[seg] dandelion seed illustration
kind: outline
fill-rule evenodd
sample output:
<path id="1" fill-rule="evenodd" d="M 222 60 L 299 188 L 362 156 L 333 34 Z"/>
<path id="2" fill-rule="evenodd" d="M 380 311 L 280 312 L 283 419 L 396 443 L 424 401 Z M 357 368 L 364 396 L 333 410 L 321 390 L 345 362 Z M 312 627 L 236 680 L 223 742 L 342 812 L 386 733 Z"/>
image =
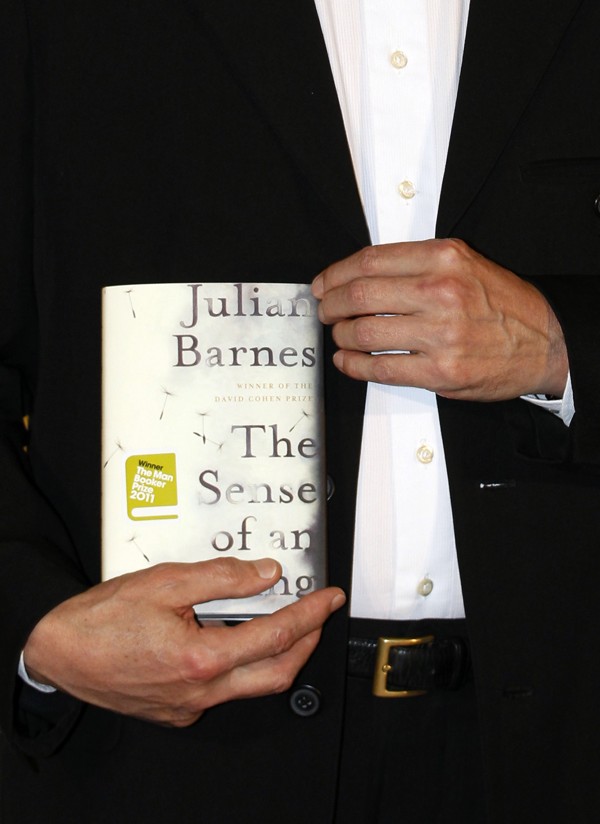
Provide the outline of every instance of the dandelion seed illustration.
<path id="1" fill-rule="evenodd" d="M 134 308 L 132 299 L 131 294 L 133 291 L 133 289 L 128 289 L 130 290 L 125 290 L 128 295 L 129 302 L 132 313 L 134 319 L 136 319 L 136 313 Z"/>
<path id="2" fill-rule="evenodd" d="M 133 544 L 134 548 L 135 547 L 148 563 L 150 563 L 148 556 L 145 554 L 137 542 L 137 537 L 138 536 L 134 535 L 129 539 L 128 539 L 127 543 Z"/>
<path id="3" fill-rule="evenodd" d="M 165 396 L 163 404 L 159 418 L 159 420 L 162 420 L 165 410 L 168 398 L 174 396 L 174 393 L 169 391 L 165 387 L 161 387 L 162 391 Z"/>
<path id="4" fill-rule="evenodd" d="M 216 446 L 219 452 L 222 448 L 225 442 L 218 442 L 211 439 L 207 437 L 203 433 L 199 432 L 193 431 L 193 434 L 198 437 L 202 440 L 203 445 L 210 444 Z"/>
<path id="5" fill-rule="evenodd" d="M 204 446 L 208 443 L 216 446 L 219 452 L 223 445 L 223 444 L 209 438 L 206 434 L 205 420 L 209 413 L 203 412 L 196 412 L 201 417 L 202 423 L 202 427 L 200 432 L 193 431 L 193 434 L 200 438 Z"/>
<path id="6" fill-rule="evenodd" d="M 114 456 L 116 454 L 120 451 L 124 451 L 124 447 L 121 443 L 120 441 L 116 441 L 116 447 L 106 460 L 103 465 L 103 468 L 107 468 L 106 467 L 110 461 Z"/>
<path id="7" fill-rule="evenodd" d="M 201 417 L 202 427 L 202 432 L 201 434 L 197 433 L 193 433 L 196 434 L 203 439 L 202 440 L 203 444 L 206 444 L 205 423 L 205 419 L 208 413 L 204 412 L 198 412 L 197 414 Z"/>
<path id="8" fill-rule="evenodd" d="M 303 410 L 302 415 L 299 419 L 289 430 L 290 433 L 306 418 L 310 417 L 310 414 Z"/>

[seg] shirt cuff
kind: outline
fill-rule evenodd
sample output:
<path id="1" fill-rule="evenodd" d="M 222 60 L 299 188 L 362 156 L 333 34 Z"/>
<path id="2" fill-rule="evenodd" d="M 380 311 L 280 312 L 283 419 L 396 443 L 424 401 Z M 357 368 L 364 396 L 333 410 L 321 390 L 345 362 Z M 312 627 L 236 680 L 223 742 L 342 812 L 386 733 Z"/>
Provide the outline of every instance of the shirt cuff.
<path id="1" fill-rule="evenodd" d="M 24 664 L 24 652 L 21 652 L 18 669 L 18 674 L 25 683 L 40 692 L 47 693 L 53 693 L 57 691 L 53 686 L 42 684 L 29 677 Z"/>
<path id="2" fill-rule="evenodd" d="M 575 413 L 574 401 L 573 396 L 570 372 L 569 372 L 562 398 L 549 400 L 543 395 L 525 395 L 520 397 L 524 400 L 539 406 L 556 415 L 564 422 L 566 426 L 569 426 Z"/>

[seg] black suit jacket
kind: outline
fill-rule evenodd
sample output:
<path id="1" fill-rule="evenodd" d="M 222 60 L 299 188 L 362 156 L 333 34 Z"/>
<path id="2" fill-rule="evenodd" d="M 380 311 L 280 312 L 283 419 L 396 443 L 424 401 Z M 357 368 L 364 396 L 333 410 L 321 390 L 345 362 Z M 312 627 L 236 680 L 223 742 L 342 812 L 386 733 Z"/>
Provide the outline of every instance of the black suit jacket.
<path id="1" fill-rule="evenodd" d="M 335 615 L 298 682 L 317 685 L 323 697 L 320 713 L 308 719 L 291 713 L 286 695 L 216 707 L 187 730 L 171 730 L 120 717 L 60 696 L 42 700 L 15 680 L 16 660 L 32 627 L 53 605 L 99 580 L 99 313 L 101 286 L 128 282 L 207 280 L 308 281 L 326 265 L 369 243 L 318 20 L 311 0 L 76 1 L 5 0 L 0 15 L 0 192 L 0 342 L 1 490 L 0 607 L 0 718 L 5 737 L 0 759 L 2 820 L 55 822 L 157 820 L 331 821 L 342 728 L 347 616 Z M 598 648 L 600 403 L 597 315 L 600 299 L 600 220 L 595 202 L 600 190 L 600 76 L 595 55 L 600 9 L 595 0 L 472 0 L 465 52 L 438 221 L 439 236 L 454 235 L 538 286 L 553 305 L 567 338 L 577 412 L 571 428 L 521 400 L 490 404 L 439 401 L 465 602 L 472 643 L 492 822 L 588 820 L 588 810 L 600 812 L 597 691 L 600 673 Z M 337 487 L 329 506 L 330 579 L 348 587 L 364 388 L 329 369 L 327 375 L 328 469 Z M 20 419 L 31 415 L 27 454 Z"/>

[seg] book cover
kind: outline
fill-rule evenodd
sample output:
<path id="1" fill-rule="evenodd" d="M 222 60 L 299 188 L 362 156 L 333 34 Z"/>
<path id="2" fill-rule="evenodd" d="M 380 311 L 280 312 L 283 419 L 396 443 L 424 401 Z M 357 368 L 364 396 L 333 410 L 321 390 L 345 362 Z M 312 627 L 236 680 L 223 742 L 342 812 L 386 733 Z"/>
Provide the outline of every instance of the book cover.
<path id="1" fill-rule="evenodd" d="M 266 556 L 275 557 L 283 566 L 283 577 L 271 590 L 252 598 L 215 601 L 195 607 L 200 617 L 243 618 L 271 612 L 325 584 L 325 495 L 322 366 L 322 332 L 309 286 L 302 284 L 225 283 L 178 283 L 113 286 L 103 289 L 102 396 L 102 572 L 105 579 L 167 561 L 189 562 L 227 556 L 250 560 Z"/>

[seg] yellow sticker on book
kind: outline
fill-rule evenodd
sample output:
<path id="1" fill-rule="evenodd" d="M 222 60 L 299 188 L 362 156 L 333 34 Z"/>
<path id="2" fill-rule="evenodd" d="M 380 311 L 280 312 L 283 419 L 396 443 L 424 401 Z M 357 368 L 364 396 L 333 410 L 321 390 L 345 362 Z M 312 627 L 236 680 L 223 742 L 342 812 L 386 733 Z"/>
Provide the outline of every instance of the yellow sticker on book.
<path id="1" fill-rule="evenodd" d="M 177 518 L 177 488 L 176 457 L 174 453 L 134 455 L 126 459 L 126 475 L 127 509 L 129 518 L 133 520 L 166 519 Z"/>

